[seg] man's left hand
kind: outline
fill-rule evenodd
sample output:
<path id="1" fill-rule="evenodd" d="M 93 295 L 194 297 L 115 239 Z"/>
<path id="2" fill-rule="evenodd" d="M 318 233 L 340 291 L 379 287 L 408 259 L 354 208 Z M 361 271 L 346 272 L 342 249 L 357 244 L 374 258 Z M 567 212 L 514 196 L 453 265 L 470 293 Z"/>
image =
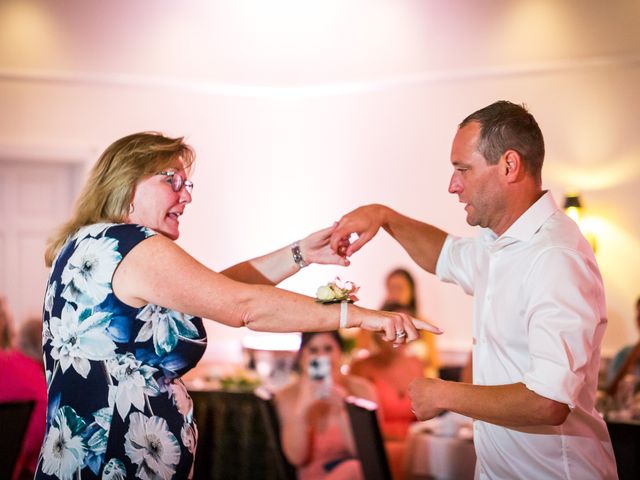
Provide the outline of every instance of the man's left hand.
<path id="1" fill-rule="evenodd" d="M 414 412 L 417 418 L 422 421 L 431 419 L 443 412 L 445 409 L 438 406 L 438 401 L 443 397 L 440 393 L 446 385 L 445 381 L 433 378 L 422 378 L 413 381 L 409 386 L 409 394 L 411 399 Z"/>

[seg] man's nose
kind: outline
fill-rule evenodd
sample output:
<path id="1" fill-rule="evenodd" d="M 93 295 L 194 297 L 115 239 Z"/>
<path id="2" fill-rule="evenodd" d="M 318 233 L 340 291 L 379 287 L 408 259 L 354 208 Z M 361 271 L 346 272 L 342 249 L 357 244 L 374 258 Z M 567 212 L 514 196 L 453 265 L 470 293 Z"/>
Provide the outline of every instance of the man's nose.
<path id="1" fill-rule="evenodd" d="M 459 183 L 456 178 L 455 174 L 453 174 L 451 178 L 449 183 L 448 192 L 452 194 L 459 193 L 460 189 L 460 187 Z"/>

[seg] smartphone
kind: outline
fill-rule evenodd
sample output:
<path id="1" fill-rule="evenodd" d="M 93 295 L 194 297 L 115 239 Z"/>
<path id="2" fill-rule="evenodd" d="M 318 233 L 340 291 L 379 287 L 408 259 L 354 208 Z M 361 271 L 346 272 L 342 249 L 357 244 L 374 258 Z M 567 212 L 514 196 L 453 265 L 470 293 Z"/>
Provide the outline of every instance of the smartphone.
<path id="1" fill-rule="evenodd" d="M 311 380 L 319 383 L 316 393 L 318 398 L 327 398 L 330 393 L 332 385 L 331 366 L 331 359 L 327 356 L 317 356 L 311 358 L 307 366 L 308 375 Z"/>
<path id="2" fill-rule="evenodd" d="M 320 381 L 324 381 L 328 378 L 331 378 L 331 361 L 330 357 L 326 356 L 316 356 L 311 358 L 308 364 L 308 375 L 311 380 Z"/>

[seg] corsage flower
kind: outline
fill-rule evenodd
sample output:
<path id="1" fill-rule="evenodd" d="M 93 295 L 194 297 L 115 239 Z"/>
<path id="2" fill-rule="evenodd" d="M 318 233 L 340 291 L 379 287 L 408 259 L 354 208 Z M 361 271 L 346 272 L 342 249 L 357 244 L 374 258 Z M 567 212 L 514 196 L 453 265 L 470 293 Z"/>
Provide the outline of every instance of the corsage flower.
<path id="1" fill-rule="evenodd" d="M 358 300 L 358 297 L 355 295 L 359 289 L 354 283 L 349 281 L 341 282 L 340 278 L 336 277 L 334 281 L 319 287 L 316 293 L 316 302 L 325 304 L 334 303 L 339 303 L 345 301 L 349 303 L 352 303 Z"/>

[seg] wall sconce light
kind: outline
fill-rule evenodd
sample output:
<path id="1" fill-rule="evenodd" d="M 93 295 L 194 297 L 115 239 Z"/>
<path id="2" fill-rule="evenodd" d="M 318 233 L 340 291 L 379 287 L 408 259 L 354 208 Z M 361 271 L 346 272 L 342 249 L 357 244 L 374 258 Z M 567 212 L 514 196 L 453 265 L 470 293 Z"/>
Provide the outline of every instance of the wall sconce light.
<path id="1" fill-rule="evenodd" d="M 565 195 L 564 208 L 566 214 L 578 225 L 586 239 L 595 253 L 597 250 L 597 240 L 595 234 L 587 230 L 582 220 L 584 209 L 580 197 L 578 193 L 570 193 Z"/>
<path id="2" fill-rule="evenodd" d="M 564 208 L 566 215 L 572 218 L 578 225 L 582 215 L 582 205 L 579 194 L 572 194 L 574 193 L 565 195 Z"/>

